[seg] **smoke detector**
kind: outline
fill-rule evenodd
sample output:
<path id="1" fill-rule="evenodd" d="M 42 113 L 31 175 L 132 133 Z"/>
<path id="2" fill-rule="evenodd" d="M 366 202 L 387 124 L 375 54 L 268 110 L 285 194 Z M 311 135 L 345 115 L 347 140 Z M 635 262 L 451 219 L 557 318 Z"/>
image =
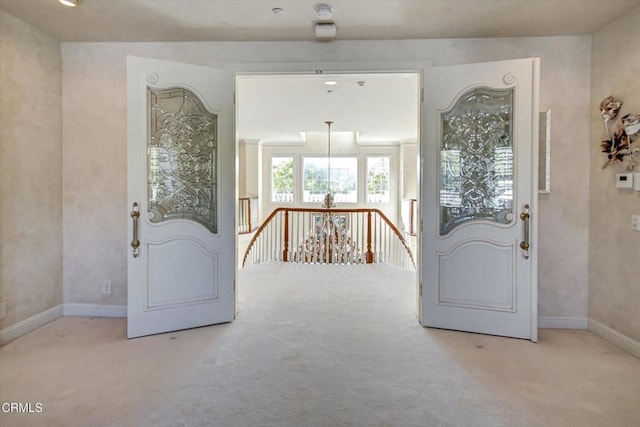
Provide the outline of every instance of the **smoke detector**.
<path id="1" fill-rule="evenodd" d="M 333 11 L 332 7 L 326 4 L 321 4 L 315 7 L 317 8 L 315 9 L 317 18 L 324 20 L 330 19 L 333 15 Z"/>

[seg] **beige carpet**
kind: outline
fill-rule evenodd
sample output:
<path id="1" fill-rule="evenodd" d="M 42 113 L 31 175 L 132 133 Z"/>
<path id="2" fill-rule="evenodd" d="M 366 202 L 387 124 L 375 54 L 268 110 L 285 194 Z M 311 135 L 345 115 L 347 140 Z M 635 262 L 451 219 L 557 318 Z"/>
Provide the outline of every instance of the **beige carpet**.
<path id="1" fill-rule="evenodd" d="M 62 318 L 0 348 L 0 402 L 41 402 L 44 408 L 40 414 L 0 414 L 1 426 L 274 426 L 640 426 L 640 361 L 586 331 L 540 330 L 540 343 L 512 339 L 421 328 L 415 319 L 415 289 L 413 273 L 384 265 L 337 267 L 270 264 L 240 271 L 240 315 L 234 323 L 130 340 L 125 339 L 125 319 Z"/>

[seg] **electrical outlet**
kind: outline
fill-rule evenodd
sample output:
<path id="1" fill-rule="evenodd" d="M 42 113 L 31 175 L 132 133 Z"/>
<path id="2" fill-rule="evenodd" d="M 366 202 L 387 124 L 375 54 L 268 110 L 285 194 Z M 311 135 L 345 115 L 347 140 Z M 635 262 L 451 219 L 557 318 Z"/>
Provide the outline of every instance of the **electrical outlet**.
<path id="1" fill-rule="evenodd" d="M 112 284 L 111 281 L 105 281 L 102 287 L 102 293 L 106 295 L 112 294 L 111 293 L 111 288 Z"/>

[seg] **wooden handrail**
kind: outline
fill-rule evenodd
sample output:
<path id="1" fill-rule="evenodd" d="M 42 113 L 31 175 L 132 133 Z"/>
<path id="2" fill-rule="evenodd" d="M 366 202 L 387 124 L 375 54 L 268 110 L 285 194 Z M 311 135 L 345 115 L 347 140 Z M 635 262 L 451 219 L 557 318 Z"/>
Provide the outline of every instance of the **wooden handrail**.
<path id="1" fill-rule="evenodd" d="M 269 223 L 276 214 L 282 210 L 287 208 L 278 208 L 273 211 L 261 225 L 256 232 L 249 243 L 245 252 L 243 259 L 242 266 L 244 266 L 247 257 L 253 245 L 264 229 Z"/>
<path id="2" fill-rule="evenodd" d="M 287 260 L 288 246 L 288 212 L 319 213 L 368 213 L 367 230 L 367 244 L 366 263 L 373 263 L 373 253 L 371 250 L 371 213 L 377 213 L 385 222 L 400 241 L 409 255 L 412 264 L 415 269 L 415 262 L 412 252 L 403 235 L 381 210 L 374 208 L 334 209 L 315 208 L 278 207 L 270 214 L 257 230 L 247 247 L 243 259 L 242 266 L 244 266 L 254 243 L 275 216 L 280 212 L 285 211 L 285 249 L 283 253 L 283 257 L 285 261 Z"/>
<path id="3" fill-rule="evenodd" d="M 412 263 L 415 269 L 415 261 L 409 246 L 406 241 L 406 240 L 402 234 L 398 229 L 386 216 L 383 212 L 378 209 L 372 209 L 372 211 L 378 213 L 380 216 L 387 224 L 399 239 L 402 243 L 410 257 Z"/>

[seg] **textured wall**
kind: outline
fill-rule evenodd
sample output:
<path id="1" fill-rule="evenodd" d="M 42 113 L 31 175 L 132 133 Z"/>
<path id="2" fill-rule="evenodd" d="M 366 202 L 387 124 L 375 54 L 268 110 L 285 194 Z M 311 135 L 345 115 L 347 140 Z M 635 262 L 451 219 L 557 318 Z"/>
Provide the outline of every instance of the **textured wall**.
<path id="1" fill-rule="evenodd" d="M 258 185 L 259 155 L 258 144 L 246 144 L 245 146 L 246 184 L 246 197 L 257 197 L 259 193 Z"/>
<path id="2" fill-rule="evenodd" d="M 65 255 L 64 272 L 65 302 L 105 303 L 98 284 L 105 279 L 114 281 L 114 294 L 106 303 L 125 304 L 127 221 L 125 161 L 126 133 L 125 97 L 126 89 L 125 61 L 127 54 L 216 66 L 226 63 L 297 62 L 432 61 L 434 66 L 541 56 L 541 110 L 552 109 L 552 193 L 540 199 L 539 315 L 552 316 L 587 317 L 588 300 L 588 217 L 575 214 L 588 211 L 589 128 L 591 47 L 589 36 L 505 39 L 479 39 L 333 42 L 329 43 L 298 42 L 152 43 L 63 43 L 65 190 Z"/>
<path id="3" fill-rule="evenodd" d="M 64 123 L 63 144 L 64 164 L 63 168 L 64 188 L 63 202 L 64 208 L 64 303 L 124 304 L 126 300 L 126 273 L 128 249 L 127 223 L 130 207 L 126 206 L 126 79 L 125 56 L 119 55 L 115 58 L 92 49 L 80 52 L 80 59 L 63 44 L 63 117 Z M 107 280 L 112 282 L 112 294 L 102 295 L 101 286 Z"/>
<path id="4" fill-rule="evenodd" d="M 621 113 L 640 113 L 640 24 L 640 7 L 624 17 L 608 25 L 593 35 L 592 44 L 592 101 L 590 106 L 591 118 L 591 136 L 589 143 L 591 153 L 590 196 L 589 310 L 589 317 L 602 323 L 635 340 L 640 341 L 640 232 L 631 231 L 631 214 L 640 215 L 640 192 L 616 189 L 614 182 L 615 173 L 620 171 L 613 167 L 601 169 L 606 157 L 600 152 L 599 143 L 605 132 L 598 109 L 599 101 L 612 94 L 624 101 Z"/>
<path id="5" fill-rule="evenodd" d="M 62 152 L 61 63 L 60 44 L 50 37 L 0 10 L 0 269 L 0 300 L 7 301 L 7 317 L 0 321 L 0 330 L 60 304 L 62 300 Z"/>

